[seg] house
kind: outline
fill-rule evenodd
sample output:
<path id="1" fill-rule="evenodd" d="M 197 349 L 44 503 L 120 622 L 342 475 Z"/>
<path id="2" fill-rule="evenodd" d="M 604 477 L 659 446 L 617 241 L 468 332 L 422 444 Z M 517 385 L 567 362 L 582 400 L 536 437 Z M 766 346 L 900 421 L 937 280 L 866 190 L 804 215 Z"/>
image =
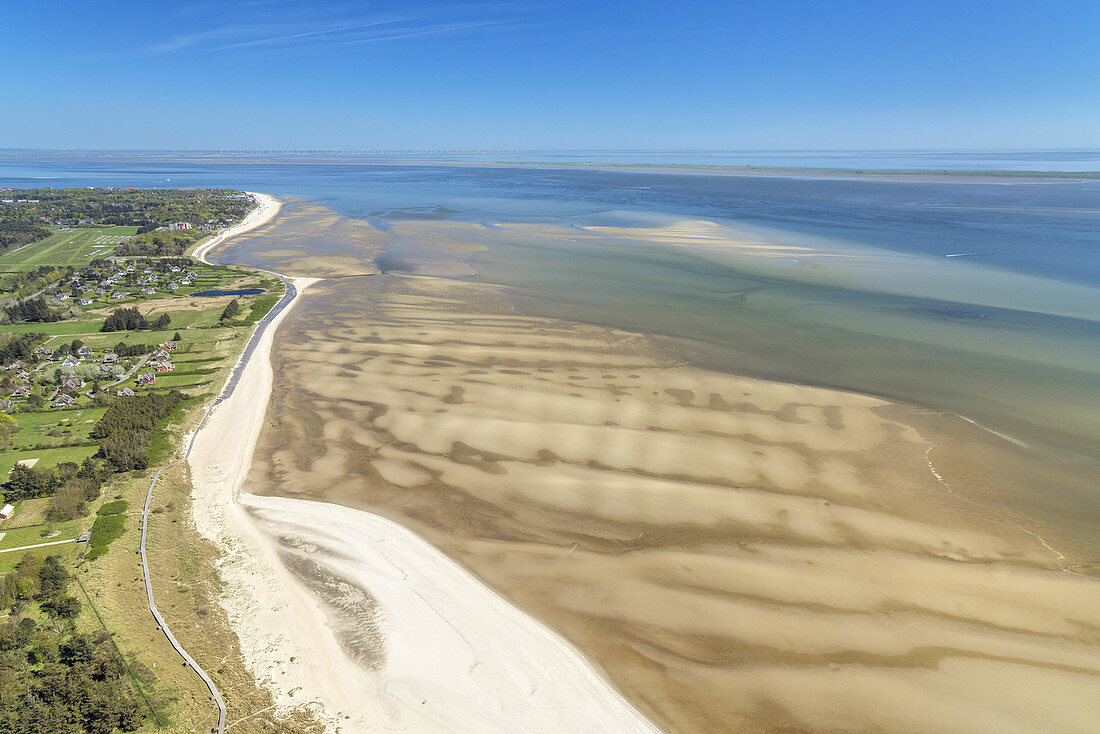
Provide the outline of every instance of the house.
<path id="1" fill-rule="evenodd" d="M 191 280 L 186 278 L 180 281 L 180 285 L 183 286 L 187 286 L 191 285 Z"/>
<path id="2" fill-rule="evenodd" d="M 31 389 L 29 385 L 23 385 L 16 387 L 12 394 L 12 398 L 25 398 L 30 395 Z"/>
<path id="3" fill-rule="evenodd" d="M 60 394 L 54 402 L 54 407 L 70 407 L 75 404 L 76 400 L 72 396 L 65 394 Z"/>
<path id="4" fill-rule="evenodd" d="M 158 345 L 163 349 L 170 352 L 178 350 L 179 343 L 174 341 L 169 340 Z"/>
<path id="5" fill-rule="evenodd" d="M 31 374 L 23 369 L 16 374 L 15 379 L 20 382 L 28 383 L 31 378 Z"/>
<path id="6" fill-rule="evenodd" d="M 63 301 L 69 299 L 69 295 L 65 293 L 60 293 L 54 298 L 58 301 Z"/>
<path id="7" fill-rule="evenodd" d="M 172 291 L 170 290 L 174 290 L 178 289 L 179 285 L 179 284 L 175 282 L 171 282 L 166 285 L 166 289 Z"/>
<path id="8" fill-rule="evenodd" d="M 0 399 L 0 410 L 5 411 L 9 411 L 12 409 L 13 405 L 12 401 L 8 399 Z"/>
<path id="9" fill-rule="evenodd" d="M 24 368 L 24 364 L 21 360 L 17 360 L 10 364 L 7 368 L 8 371 L 15 370 L 20 370 Z"/>
<path id="10" fill-rule="evenodd" d="M 5 520 L 11 518 L 14 513 L 14 506 L 11 504 L 5 504 L 0 510 L 0 519 Z"/>
<path id="11" fill-rule="evenodd" d="M 52 348 L 41 346 L 32 351 L 32 355 L 37 358 L 49 358 L 54 355 L 54 351 Z"/>
<path id="12" fill-rule="evenodd" d="M 180 272 L 180 268 L 173 265 L 170 269 L 171 272 L 176 273 Z"/>
<path id="13" fill-rule="evenodd" d="M 61 363 L 60 367 L 73 367 L 78 366 L 79 363 L 78 360 L 70 355 L 66 357 Z"/>
<path id="14" fill-rule="evenodd" d="M 176 222 L 168 225 L 166 229 L 175 230 L 187 230 L 192 229 L 192 224 L 185 222 Z"/>
<path id="15" fill-rule="evenodd" d="M 149 372 L 139 374 L 137 378 L 137 384 L 142 385 L 148 385 L 152 384 L 156 381 L 156 377 L 155 373 Z"/>
<path id="16" fill-rule="evenodd" d="M 113 352 L 106 352 L 102 360 L 103 364 L 116 364 L 119 362 L 119 358 L 117 354 Z"/>
<path id="17" fill-rule="evenodd" d="M 140 292 L 145 295 L 150 295 L 156 293 L 156 289 L 150 287 L 142 288 Z"/>
<path id="18" fill-rule="evenodd" d="M 174 364 L 167 361 L 157 362 L 155 366 L 157 372 L 169 372 L 174 370 Z"/>
<path id="19" fill-rule="evenodd" d="M 162 349 L 154 354 L 153 359 L 155 361 L 166 361 L 170 360 L 170 355 L 167 350 Z"/>
<path id="20" fill-rule="evenodd" d="M 120 299 L 128 297 L 130 292 L 120 291 L 112 294 L 111 297 L 113 299 Z"/>
<path id="21" fill-rule="evenodd" d="M 89 298 L 83 298 L 78 300 L 78 304 L 84 306 L 91 305 L 95 302 Z"/>
<path id="22" fill-rule="evenodd" d="M 134 391 L 128 387 L 124 387 L 119 389 L 117 393 L 119 397 L 131 397 L 135 395 Z"/>
<path id="23" fill-rule="evenodd" d="M 152 273 L 153 272 L 152 269 L 145 269 L 144 268 L 143 273 L 147 275 Z"/>
<path id="24" fill-rule="evenodd" d="M 93 353 L 92 349 L 86 345 L 82 345 L 82 346 L 78 348 L 77 353 L 79 357 L 84 358 L 90 357 Z"/>
<path id="25" fill-rule="evenodd" d="M 85 380 L 78 378 L 67 378 L 62 383 L 62 389 L 71 391 L 78 390 L 86 385 Z"/>

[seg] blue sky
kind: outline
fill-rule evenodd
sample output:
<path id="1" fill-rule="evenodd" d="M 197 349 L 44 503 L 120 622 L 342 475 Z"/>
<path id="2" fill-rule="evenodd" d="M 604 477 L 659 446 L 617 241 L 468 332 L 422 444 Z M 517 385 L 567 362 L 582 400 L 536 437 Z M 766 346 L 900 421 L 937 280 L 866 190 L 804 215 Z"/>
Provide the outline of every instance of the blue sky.
<path id="1" fill-rule="evenodd" d="M 601 1 L 575 2 L 313 2 L 274 0 L 97 3 L 56 0 L 0 5 L 0 147 L 168 149 L 739 149 L 1100 147 L 1100 2 L 986 2 L 788 2 Z"/>

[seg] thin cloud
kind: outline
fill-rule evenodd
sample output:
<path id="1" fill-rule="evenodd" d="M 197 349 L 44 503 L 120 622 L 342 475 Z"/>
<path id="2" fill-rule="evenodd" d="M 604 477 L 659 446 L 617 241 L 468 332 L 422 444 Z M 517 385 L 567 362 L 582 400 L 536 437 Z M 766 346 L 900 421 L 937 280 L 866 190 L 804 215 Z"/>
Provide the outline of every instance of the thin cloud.
<path id="1" fill-rule="evenodd" d="M 392 15 L 355 19 L 331 19 L 325 23 L 281 23 L 229 25 L 197 32 L 178 35 L 143 49 L 148 54 L 166 54 L 189 51 L 215 52 L 256 48 L 283 48 L 294 49 L 323 46 L 347 46 L 388 42 L 434 35 L 471 32 L 487 28 L 502 29 L 514 25 L 513 19 L 488 17 L 459 19 L 443 22 L 438 17 L 430 18 L 423 15 Z"/>

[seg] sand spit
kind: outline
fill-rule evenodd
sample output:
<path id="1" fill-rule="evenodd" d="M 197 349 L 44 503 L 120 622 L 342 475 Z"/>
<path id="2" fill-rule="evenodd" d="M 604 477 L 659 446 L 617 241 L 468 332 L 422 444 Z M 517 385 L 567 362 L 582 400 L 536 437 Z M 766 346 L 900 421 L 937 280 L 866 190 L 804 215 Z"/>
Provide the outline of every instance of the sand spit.
<path id="1" fill-rule="evenodd" d="M 264 421 L 273 380 L 268 356 L 276 322 L 266 331 L 234 394 L 216 408 L 197 438 L 191 460 L 195 519 L 199 530 L 226 549 L 219 569 L 227 589 L 224 601 L 252 673 L 275 692 L 279 705 L 309 707 L 335 731 L 478 732 L 656 732 L 655 728 L 615 691 L 567 642 L 505 601 L 421 539 L 391 522 L 337 505 L 238 494 Z M 299 294 L 316 281 L 296 278 Z"/>
<path id="2" fill-rule="evenodd" d="M 327 281 L 314 289 L 278 337 L 274 372 L 278 385 L 247 487 L 251 492 L 336 502 L 388 517 L 411 529 L 577 645 L 652 719 L 670 731 L 1092 732 L 1100 714 L 1100 581 L 1071 573 L 1070 560 L 948 491 L 929 467 L 929 444 L 904 419 L 903 407 L 862 395 L 736 377 L 674 364 L 636 334 L 514 314 L 499 289 L 475 283 L 399 276 Z M 353 553 L 328 528 L 308 541 L 329 549 L 327 565 L 373 596 L 387 581 Z M 276 498 L 247 500 L 268 523 L 300 522 Z M 369 636 L 344 643 L 367 669 L 378 653 Z M 946 466 L 931 467 L 961 492 L 964 483 Z M 369 608 L 361 594 L 350 606 Z"/>
<path id="3" fill-rule="evenodd" d="M 258 205 L 239 223 L 223 230 L 209 241 L 202 244 L 191 253 L 196 258 L 203 262 L 209 263 L 206 256 L 215 248 L 222 244 L 231 237 L 238 236 L 260 227 L 270 221 L 279 211 L 282 205 L 280 200 L 267 194 L 252 192 L 246 192 L 256 200 Z"/>

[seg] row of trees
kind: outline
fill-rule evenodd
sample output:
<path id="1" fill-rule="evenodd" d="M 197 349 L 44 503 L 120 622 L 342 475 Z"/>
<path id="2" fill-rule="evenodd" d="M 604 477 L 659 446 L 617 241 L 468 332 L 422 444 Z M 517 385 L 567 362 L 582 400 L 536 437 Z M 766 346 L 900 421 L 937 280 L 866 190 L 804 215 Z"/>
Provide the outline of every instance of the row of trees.
<path id="1" fill-rule="evenodd" d="M 170 324 L 170 317 L 166 312 L 150 322 L 136 307 L 115 309 L 106 319 L 100 331 L 105 332 L 157 329 L 167 328 Z"/>
<path id="2" fill-rule="evenodd" d="M 102 441 L 97 456 L 106 460 L 110 468 L 116 472 L 145 468 L 148 464 L 147 446 L 154 427 L 171 413 L 187 397 L 177 389 L 165 394 L 149 393 L 118 401 L 111 405 L 91 432 L 91 438 Z"/>
<path id="3" fill-rule="evenodd" d="M 240 311 L 240 304 L 238 299 L 235 298 L 228 303 L 220 317 L 220 322 L 223 324 L 227 324 Z"/>
<path id="4" fill-rule="evenodd" d="M 230 190 L 172 189 L 117 190 L 97 188 L 73 189 L 18 189 L 5 192 L 5 198 L 16 200 L 3 206 L 0 220 L 39 226 L 45 221 L 75 224 L 82 220 L 89 220 L 101 225 L 116 225 L 154 228 L 178 221 L 197 222 L 236 220 L 242 217 L 254 203 L 248 198 L 234 198 L 239 192 Z"/>
<path id="5" fill-rule="evenodd" d="M 140 256 L 173 257 L 182 255 L 190 246 L 207 234 L 197 229 L 191 230 L 161 231 L 140 235 L 116 246 L 115 254 L 119 256 Z"/>
<path id="6" fill-rule="evenodd" d="M 0 282 L 0 292 L 24 296 L 57 282 L 69 278 L 75 271 L 74 267 L 67 266 L 42 265 L 27 271 L 17 271 L 4 274 Z"/>
<path id="7" fill-rule="evenodd" d="M 59 494 L 59 490 L 66 489 L 73 493 L 75 499 L 79 503 L 95 500 L 99 495 L 101 485 L 109 473 L 104 465 L 91 458 L 86 458 L 80 466 L 72 462 L 62 462 L 51 468 L 38 469 L 17 465 L 12 469 L 3 485 L 4 501 L 13 503 L 19 500 Z M 78 517 L 82 512 L 73 516 Z"/>
<path id="8" fill-rule="evenodd" d="M 12 334 L 0 335 L 0 365 L 7 365 L 19 360 L 26 360 L 30 358 L 34 349 L 42 343 L 48 336 L 43 333 L 26 333 L 22 334 Z"/>
<path id="9" fill-rule="evenodd" d="M 0 215 L 0 251 L 12 248 L 16 248 L 48 237 L 51 233 L 43 225 L 41 221 L 34 221 L 28 218 L 5 218 Z M 7 204 L 4 209 L 12 206 Z"/>
<path id="10" fill-rule="evenodd" d="M 49 305 L 42 295 L 37 297 L 21 300 L 4 307 L 4 312 L 7 317 L 7 323 L 43 322 L 44 323 L 60 321 L 63 315 Z"/>

